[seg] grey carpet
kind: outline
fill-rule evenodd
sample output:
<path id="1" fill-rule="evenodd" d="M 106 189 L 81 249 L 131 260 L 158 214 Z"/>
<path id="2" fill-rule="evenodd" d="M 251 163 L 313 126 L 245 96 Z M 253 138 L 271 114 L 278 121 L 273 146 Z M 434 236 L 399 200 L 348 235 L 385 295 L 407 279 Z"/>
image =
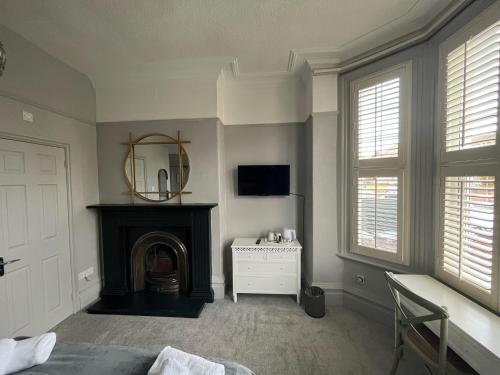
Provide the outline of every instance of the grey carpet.
<path id="1" fill-rule="evenodd" d="M 372 321 L 350 310 L 341 307 L 329 309 L 325 317 L 320 319 L 310 318 L 289 296 L 254 296 L 240 295 L 237 304 L 227 299 L 208 304 L 199 319 L 128 316 L 77 314 L 70 317 L 55 328 L 59 341 L 120 345 L 159 350 L 167 345 L 202 356 L 222 358 L 239 362 L 255 371 L 259 375 L 328 375 L 332 374 L 347 375 L 366 375 L 388 374 L 392 359 L 392 329 Z M 426 374 L 423 366 L 410 353 L 403 358 L 398 374 L 412 375 Z"/>

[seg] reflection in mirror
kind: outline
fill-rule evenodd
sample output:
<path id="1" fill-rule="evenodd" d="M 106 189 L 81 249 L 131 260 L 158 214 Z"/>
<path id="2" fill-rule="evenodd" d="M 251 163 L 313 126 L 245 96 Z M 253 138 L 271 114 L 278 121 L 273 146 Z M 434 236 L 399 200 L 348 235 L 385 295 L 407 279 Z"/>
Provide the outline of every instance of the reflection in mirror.
<path id="1" fill-rule="evenodd" d="M 138 195 L 145 199 L 153 201 L 163 201 L 168 200 L 178 195 L 180 183 L 183 182 L 181 190 L 184 188 L 188 180 L 190 171 L 189 160 L 183 147 L 181 147 L 181 163 L 179 163 L 179 148 L 176 140 L 170 137 L 161 135 L 152 135 L 141 139 L 138 143 L 133 145 L 132 153 L 134 158 L 134 163 L 135 171 L 132 170 L 131 161 L 132 156 L 130 151 L 125 163 L 125 170 L 126 176 L 131 186 L 132 186 L 133 175 L 135 175 L 135 190 Z"/>

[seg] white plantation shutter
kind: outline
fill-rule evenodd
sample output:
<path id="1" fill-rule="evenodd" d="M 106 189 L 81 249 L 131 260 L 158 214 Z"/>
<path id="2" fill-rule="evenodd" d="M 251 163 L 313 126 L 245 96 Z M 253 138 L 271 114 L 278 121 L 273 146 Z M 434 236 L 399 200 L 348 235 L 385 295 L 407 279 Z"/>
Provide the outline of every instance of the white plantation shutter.
<path id="1" fill-rule="evenodd" d="M 394 253 L 397 253 L 398 227 L 398 177 L 358 177 L 358 199 L 357 203 L 358 211 L 357 219 L 358 239 L 358 245 Z"/>
<path id="2" fill-rule="evenodd" d="M 444 183 L 444 191 L 442 195 L 443 208 L 442 227 L 442 258 L 443 269 L 456 277 L 485 291 L 490 294 L 492 287 L 493 259 L 494 248 L 493 244 L 494 232 L 494 224 L 495 176 L 446 176 Z"/>
<path id="3" fill-rule="evenodd" d="M 495 145 L 498 121 L 500 67 L 500 21 L 478 34 L 448 54 L 446 64 L 446 106 L 445 110 L 446 118 L 445 122 L 446 142 L 445 147 L 447 152 L 474 148 Z"/>
<path id="4" fill-rule="evenodd" d="M 496 238 L 498 209 L 495 205 L 496 195 L 496 181 L 500 175 L 498 160 L 499 148 L 497 137 L 498 133 L 500 82 L 500 20 L 481 30 L 479 24 L 453 36 L 441 46 L 442 127 L 443 131 L 440 159 L 440 178 L 439 231 L 437 237 L 438 260 L 435 272 L 443 279 L 469 295 L 498 310 L 499 293 L 498 278 L 499 269 Z"/>
<path id="5" fill-rule="evenodd" d="M 363 89 L 360 89 L 358 93 L 358 156 L 360 160 L 366 159 L 396 157 L 398 156 L 399 136 L 400 119 L 399 112 L 399 98 L 400 94 L 399 85 L 399 77 L 385 81 Z"/>
<path id="6" fill-rule="evenodd" d="M 353 186 L 352 197 L 353 209 L 351 229 L 352 233 L 352 251 L 360 254 L 398 263 L 407 263 L 407 258 L 404 254 L 407 249 L 403 246 L 406 239 L 402 232 L 403 223 L 405 219 L 404 200 L 406 193 L 402 188 L 407 185 L 405 181 L 407 162 L 406 154 L 408 146 L 406 136 L 407 132 L 411 77 L 411 63 L 408 62 L 353 82 L 352 91 L 352 117 L 354 130 L 353 145 Z"/>

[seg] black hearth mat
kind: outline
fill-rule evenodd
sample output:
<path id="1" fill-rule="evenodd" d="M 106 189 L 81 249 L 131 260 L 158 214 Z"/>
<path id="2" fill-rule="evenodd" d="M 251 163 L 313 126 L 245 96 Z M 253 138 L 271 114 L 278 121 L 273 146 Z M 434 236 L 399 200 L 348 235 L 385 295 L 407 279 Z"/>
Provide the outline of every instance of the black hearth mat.
<path id="1" fill-rule="evenodd" d="M 145 292 L 137 292 L 124 296 L 104 296 L 98 301 L 87 308 L 87 312 L 93 314 L 135 315 L 146 316 L 180 317 L 191 318 L 198 318 L 203 310 L 205 303 L 204 301 L 193 299 L 181 294 L 178 295 L 160 294 Z"/>

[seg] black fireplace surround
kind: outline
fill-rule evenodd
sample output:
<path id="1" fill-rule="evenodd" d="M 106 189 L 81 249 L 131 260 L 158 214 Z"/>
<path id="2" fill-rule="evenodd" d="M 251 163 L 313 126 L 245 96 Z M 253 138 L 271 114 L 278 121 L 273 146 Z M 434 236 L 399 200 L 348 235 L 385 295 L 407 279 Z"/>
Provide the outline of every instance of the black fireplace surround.
<path id="1" fill-rule="evenodd" d="M 213 302 L 214 294 L 211 285 L 211 210 L 216 204 L 100 204 L 86 207 L 97 211 L 99 216 L 101 260 L 103 283 L 99 301 L 88 308 L 88 313 L 105 314 L 190 317 L 195 318 L 199 316 L 206 302 Z M 161 293 L 143 288 L 144 280 L 138 280 L 133 278 L 143 277 L 144 271 L 137 269 L 135 248 L 142 242 L 161 242 L 161 237 L 170 238 L 184 248 L 182 257 L 173 262 L 183 269 L 178 269 L 176 282 L 180 285 L 176 293 Z M 164 241 L 165 246 L 169 245 L 168 241 Z"/>

